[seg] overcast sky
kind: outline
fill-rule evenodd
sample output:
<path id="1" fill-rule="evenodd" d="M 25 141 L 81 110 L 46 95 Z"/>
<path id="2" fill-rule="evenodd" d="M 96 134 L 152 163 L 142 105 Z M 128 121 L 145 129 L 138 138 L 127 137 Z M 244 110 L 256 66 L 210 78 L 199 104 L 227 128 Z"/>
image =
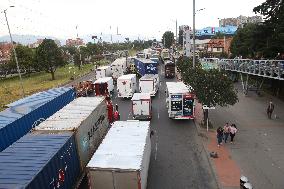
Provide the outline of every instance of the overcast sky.
<path id="1" fill-rule="evenodd" d="M 78 25 L 78 30 L 79 36 L 88 34 L 99 33 L 109 34 L 110 33 L 116 34 L 116 29 L 117 25 L 120 33 L 124 35 L 146 36 L 149 38 L 156 37 L 160 37 L 164 31 L 168 30 L 175 31 L 175 20 L 177 19 L 179 25 L 186 24 L 192 26 L 192 0 L 94 0 L 0 0 L 0 36 L 7 35 L 8 33 L 4 15 L 2 11 L 10 5 L 16 6 L 7 10 L 8 17 L 12 33 L 19 34 L 47 35 L 62 38 L 76 37 L 76 25 Z M 211 26 L 218 26 L 218 18 L 236 17 L 240 15 L 249 16 L 255 15 L 251 9 L 265 1 L 263 0 L 196 0 L 196 10 L 203 8 L 206 9 L 196 13 L 196 29 Z"/>

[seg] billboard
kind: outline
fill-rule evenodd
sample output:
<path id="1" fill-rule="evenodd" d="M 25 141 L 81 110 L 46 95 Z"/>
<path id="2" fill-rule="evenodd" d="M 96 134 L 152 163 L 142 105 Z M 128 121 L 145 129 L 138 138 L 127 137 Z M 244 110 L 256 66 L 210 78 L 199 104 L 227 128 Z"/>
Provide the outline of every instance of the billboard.
<path id="1" fill-rule="evenodd" d="M 217 33 L 219 32 L 223 34 L 230 35 L 234 35 L 237 30 L 237 26 L 226 26 L 224 27 L 207 27 L 200 30 L 196 30 L 196 36 L 201 36 L 208 35 L 213 36 Z"/>

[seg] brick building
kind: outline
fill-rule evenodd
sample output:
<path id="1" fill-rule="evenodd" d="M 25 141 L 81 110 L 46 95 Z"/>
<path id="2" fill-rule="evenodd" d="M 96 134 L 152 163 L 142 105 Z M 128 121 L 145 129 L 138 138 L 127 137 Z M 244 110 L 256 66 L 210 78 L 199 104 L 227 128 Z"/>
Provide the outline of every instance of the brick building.
<path id="1" fill-rule="evenodd" d="M 83 39 L 79 38 L 75 38 L 77 39 L 67 39 L 66 42 L 66 46 L 80 46 L 85 45 Z"/>
<path id="2" fill-rule="evenodd" d="M 230 54 L 230 47 L 232 40 L 232 38 L 224 38 L 222 39 L 211 39 L 207 44 L 207 45 L 206 49 L 207 53 L 217 54 L 219 53 L 223 53 Z"/>
<path id="3" fill-rule="evenodd" d="M 9 60 L 11 55 L 12 49 L 12 44 L 7 42 L 0 42 L 0 64 L 7 63 Z"/>

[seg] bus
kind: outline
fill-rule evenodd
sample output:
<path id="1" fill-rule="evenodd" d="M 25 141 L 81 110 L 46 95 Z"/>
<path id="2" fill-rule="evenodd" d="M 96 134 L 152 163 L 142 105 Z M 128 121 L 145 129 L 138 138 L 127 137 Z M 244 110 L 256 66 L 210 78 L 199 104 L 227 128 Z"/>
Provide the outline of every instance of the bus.
<path id="1" fill-rule="evenodd" d="M 175 63 L 173 61 L 167 60 L 166 60 L 164 65 L 165 69 L 165 78 L 174 78 L 175 76 Z"/>

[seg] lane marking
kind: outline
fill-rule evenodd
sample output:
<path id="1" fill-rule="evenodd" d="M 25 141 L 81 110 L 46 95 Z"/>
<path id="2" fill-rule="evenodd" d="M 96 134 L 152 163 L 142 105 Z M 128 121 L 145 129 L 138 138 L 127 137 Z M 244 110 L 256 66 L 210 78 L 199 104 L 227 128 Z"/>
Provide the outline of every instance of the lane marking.
<path id="1" fill-rule="evenodd" d="M 155 143 L 156 141 L 155 146 L 155 160 L 157 160 L 157 156 L 158 146 L 158 134 L 156 130 L 154 131 L 156 136 L 156 139 Z"/>
<path id="2" fill-rule="evenodd" d="M 159 111 L 158 113 L 158 120 L 159 118 Z"/>

